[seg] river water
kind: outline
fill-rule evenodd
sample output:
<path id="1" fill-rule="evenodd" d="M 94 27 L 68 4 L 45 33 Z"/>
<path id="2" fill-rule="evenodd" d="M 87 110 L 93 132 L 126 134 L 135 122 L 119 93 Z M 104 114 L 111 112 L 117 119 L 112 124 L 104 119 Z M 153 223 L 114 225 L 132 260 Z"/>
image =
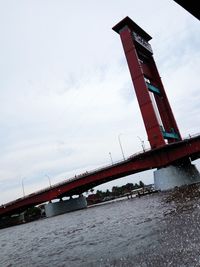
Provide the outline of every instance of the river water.
<path id="1" fill-rule="evenodd" d="M 150 266 L 155 267 L 174 266 L 179 267 L 186 266 L 191 267 L 196 266 L 200 266 L 200 193 L 199 186 L 192 186 L 181 189 L 177 189 L 169 192 L 162 192 L 131 199 L 126 199 L 77 211 L 54 217 L 40 220 L 25 224 L 7 228 L 0 230 L 0 267 L 12 266 L 16 267 L 20 266 L 77 267 L 129 266 Z"/>

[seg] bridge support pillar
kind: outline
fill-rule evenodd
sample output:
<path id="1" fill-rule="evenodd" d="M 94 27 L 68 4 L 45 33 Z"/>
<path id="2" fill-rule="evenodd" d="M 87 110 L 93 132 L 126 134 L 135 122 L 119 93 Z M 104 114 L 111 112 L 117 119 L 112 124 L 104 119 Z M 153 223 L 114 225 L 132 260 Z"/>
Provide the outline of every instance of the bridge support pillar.
<path id="1" fill-rule="evenodd" d="M 154 182 L 155 188 L 156 190 L 160 190 L 162 191 L 172 189 L 177 186 L 179 187 L 183 185 L 191 184 L 195 183 L 200 182 L 200 174 L 195 165 L 190 163 L 184 165 L 176 166 L 172 165 L 164 168 L 159 169 L 154 172 Z"/>
<path id="2" fill-rule="evenodd" d="M 63 200 L 58 202 L 50 203 L 49 203 L 45 205 L 45 209 L 46 217 L 50 217 L 66 213 L 68 212 L 77 210 L 87 208 L 87 202 L 86 198 L 82 195 L 77 198 L 71 198 L 68 200 Z"/>

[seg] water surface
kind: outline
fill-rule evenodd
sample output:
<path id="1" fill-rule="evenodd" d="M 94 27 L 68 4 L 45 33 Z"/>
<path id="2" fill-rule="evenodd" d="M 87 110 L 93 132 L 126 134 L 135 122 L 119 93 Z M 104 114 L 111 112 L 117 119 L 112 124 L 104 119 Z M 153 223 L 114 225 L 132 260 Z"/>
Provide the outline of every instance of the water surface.
<path id="1" fill-rule="evenodd" d="M 22 266 L 36 266 L 47 267 L 56 266 L 60 267 L 117 266 L 150 266 L 154 267 L 161 266 L 186 266 L 191 267 L 200 265 L 200 207 L 199 188 L 195 186 L 189 189 L 191 190 L 186 189 L 164 193 L 158 193 L 128 200 L 123 200 L 82 210 L 69 213 L 51 218 L 44 219 L 29 223 L 0 230 L 0 266 L 11 266 L 15 267 Z"/>

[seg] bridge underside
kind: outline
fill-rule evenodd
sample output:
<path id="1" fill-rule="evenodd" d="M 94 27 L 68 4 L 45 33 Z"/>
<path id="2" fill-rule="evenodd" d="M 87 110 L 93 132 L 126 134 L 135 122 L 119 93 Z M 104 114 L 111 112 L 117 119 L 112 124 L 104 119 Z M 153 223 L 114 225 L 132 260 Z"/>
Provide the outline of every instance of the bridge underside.
<path id="1" fill-rule="evenodd" d="M 65 181 L 49 188 L 34 193 L 27 196 L 8 203 L 0 207 L 0 217 L 8 215 L 22 212 L 29 207 L 33 206 L 66 196 L 79 195 L 94 187 L 113 180 L 144 171 L 157 168 L 158 169 L 171 165 L 181 165 L 197 159 L 200 157 L 200 135 L 195 137 L 171 144 L 166 145 L 162 147 L 150 150 L 143 153 L 137 154 L 130 157 L 127 160 L 81 175 L 69 181 Z"/>

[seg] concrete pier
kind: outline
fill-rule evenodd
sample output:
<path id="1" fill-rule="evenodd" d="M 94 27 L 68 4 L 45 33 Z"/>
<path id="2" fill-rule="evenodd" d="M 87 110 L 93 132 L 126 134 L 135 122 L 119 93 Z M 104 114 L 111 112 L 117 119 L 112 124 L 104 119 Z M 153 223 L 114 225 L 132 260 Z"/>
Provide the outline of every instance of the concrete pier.
<path id="1" fill-rule="evenodd" d="M 50 217 L 73 211 L 81 209 L 87 208 L 87 201 L 85 197 L 81 195 L 77 198 L 71 198 L 68 200 L 62 200 L 58 202 L 46 204 L 44 208 L 45 208 L 46 217 Z"/>
<path id="2" fill-rule="evenodd" d="M 177 186 L 179 187 L 183 185 L 191 184 L 195 183 L 200 182 L 200 174 L 195 165 L 190 163 L 185 165 L 177 166 L 173 166 L 173 165 L 163 168 L 159 169 L 154 172 L 154 185 L 156 190 L 162 190 L 160 191 L 172 189 Z"/>

